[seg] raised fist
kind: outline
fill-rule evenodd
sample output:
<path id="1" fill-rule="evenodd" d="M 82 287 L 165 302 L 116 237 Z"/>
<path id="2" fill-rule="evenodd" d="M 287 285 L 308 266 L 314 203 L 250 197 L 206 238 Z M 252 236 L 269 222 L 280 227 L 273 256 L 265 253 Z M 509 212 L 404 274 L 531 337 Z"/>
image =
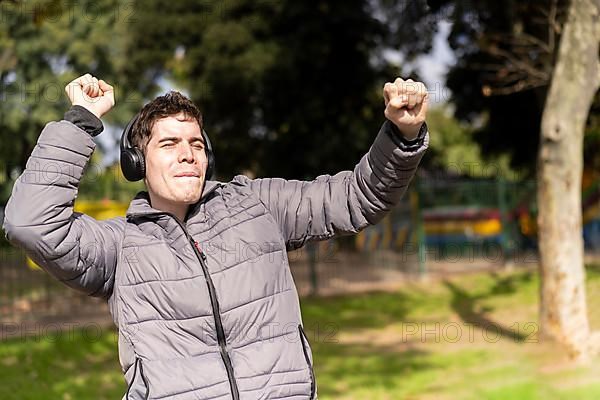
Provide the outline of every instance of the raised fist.
<path id="1" fill-rule="evenodd" d="M 91 112 L 99 118 L 108 112 L 115 105 L 114 92 L 114 88 L 103 80 L 99 80 L 88 73 L 75 79 L 66 86 L 65 90 L 72 104 L 82 106 Z"/>
<path id="2" fill-rule="evenodd" d="M 386 107 L 385 112 L 385 117 L 395 124 L 406 139 L 411 140 L 416 138 L 422 125 L 425 121 L 428 105 L 428 91 L 424 84 L 420 82 L 415 82 L 411 79 L 405 80 L 398 78 L 392 83 L 389 82 L 384 85 L 383 92 Z"/>

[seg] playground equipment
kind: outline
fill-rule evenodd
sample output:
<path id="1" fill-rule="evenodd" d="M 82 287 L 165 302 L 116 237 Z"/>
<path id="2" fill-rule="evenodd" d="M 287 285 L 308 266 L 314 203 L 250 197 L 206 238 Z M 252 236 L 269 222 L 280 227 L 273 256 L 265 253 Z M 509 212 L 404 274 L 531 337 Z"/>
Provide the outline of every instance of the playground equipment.
<path id="1" fill-rule="evenodd" d="M 424 271 L 424 266 L 427 250 L 436 250 L 443 258 L 444 254 L 469 249 L 470 254 L 483 254 L 487 251 L 500 252 L 506 261 L 517 251 L 535 250 L 537 246 L 537 224 L 536 185 L 534 180 L 510 182 L 501 179 L 422 179 L 414 183 L 401 203 L 377 225 L 368 228 L 356 235 L 355 244 L 357 251 L 368 252 L 385 249 L 400 252 L 419 252 L 420 270 Z M 582 196 L 583 235 L 586 251 L 600 251 L 600 174 L 584 173 Z"/>

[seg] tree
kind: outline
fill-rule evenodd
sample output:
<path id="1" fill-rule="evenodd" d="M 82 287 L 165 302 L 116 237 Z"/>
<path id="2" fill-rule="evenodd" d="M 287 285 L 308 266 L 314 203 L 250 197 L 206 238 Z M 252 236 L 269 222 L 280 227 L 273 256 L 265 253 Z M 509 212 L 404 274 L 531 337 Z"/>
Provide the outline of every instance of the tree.
<path id="1" fill-rule="evenodd" d="M 585 273 L 583 261 L 582 219 L 581 212 L 581 180 L 583 169 L 583 140 L 586 120 L 600 82 L 600 63 L 598 57 L 600 37 L 600 0 L 572 0 L 568 10 L 568 15 L 560 41 L 560 47 L 542 117 L 540 148 L 538 159 L 538 209 L 539 243 L 541 259 L 540 270 L 542 278 L 540 315 L 541 331 L 544 335 L 565 345 L 573 358 L 584 359 L 590 355 L 590 330 L 588 322 L 585 289 Z"/>
<path id="2" fill-rule="evenodd" d="M 537 162 L 540 247 L 541 258 L 540 271 L 542 280 L 540 308 L 541 335 L 564 345 L 571 357 L 584 360 L 590 353 L 590 335 L 585 298 L 580 192 L 583 161 L 583 138 L 586 125 L 591 132 L 598 119 L 588 116 L 598 85 L 598 52 L 600 3 L 596 0 L 540 0 L 532 2 L 452 1 L 430 1 L 431 10 L 439 15 L 449 15 L 454 24 L 449 40 L 459 60 L 449 73 L 448 84 L 453 93 L 457 117 L 472 120 L 483 114 L 487 117 L 477 136 L 485 153 L 510 152 L 514 164 L 533 168 Z M 538 153 L 537 160 L 529 155 Z"/>
<path id="3" fill-rule="evenodd" d="M 64 94 L 64 86 L 74 78 L 86 72 L 100 76 L 110 82 L 117 82 L 117 99 L 119 107 L 108 117 L 107 121 L 124 121 L 129 114 L 127 110 L 133 107 L 139 107 L 141 96 L 135 96 L 135 92 L 124 87 L 120 82 L 124 82 L 123 67 L 127 60 L 124 53 L 124 32 L 131 21 L 132 15 L 127 2 L 118 0 L 84 0 L 76 1 L 46 0 L 28 1 L 14 0 L 0 2 L 0 142 L 0 159 L 5 166 L 2 171 L 5 184 L 10 187 L 11 171 L 22 170 L 41 130 L 48 121 L 61 119 L 63 114 L 69 107 L 68 100 Z"/>
<path id="4" fill-rule="evenodd" d="M 268 1 L 230 0 L 222 2 L 195 1 L 167 2 L 163 0 L 153 0 L 139 9 L 139 19 L 132 29 L 132 48 L 129 68 L 131 77 L 150 75 L 167 77 L 188 90 L 193 100 L 199 104 L 205 116 L 206 128 L 215 148 L 219 175 L 223 179 L 248 170 L 260 175 L 304 179 L 353 167 L 372 142 L 375 133 L 383 121 L 382 87 L 384 82 L 402 73 L 380 58 L 380 51 L 401 40 L 391 34 L 385 20 L 375 18 L 370 2 L 363 0 L 326 0 L 316 5 L 288 0 L 276 2 Z"/>

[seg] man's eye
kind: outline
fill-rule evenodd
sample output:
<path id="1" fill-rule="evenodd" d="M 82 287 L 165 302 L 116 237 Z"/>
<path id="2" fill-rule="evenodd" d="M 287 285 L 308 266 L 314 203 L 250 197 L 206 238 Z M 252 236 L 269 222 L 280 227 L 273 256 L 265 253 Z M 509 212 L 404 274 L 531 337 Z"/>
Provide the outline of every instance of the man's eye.
<path id="1" fill-rule="evenodd" d="M 171 142 L 167 142 L 169 143 L 165 143 L 160 147 L 171 147 L 175 144 Z"/>

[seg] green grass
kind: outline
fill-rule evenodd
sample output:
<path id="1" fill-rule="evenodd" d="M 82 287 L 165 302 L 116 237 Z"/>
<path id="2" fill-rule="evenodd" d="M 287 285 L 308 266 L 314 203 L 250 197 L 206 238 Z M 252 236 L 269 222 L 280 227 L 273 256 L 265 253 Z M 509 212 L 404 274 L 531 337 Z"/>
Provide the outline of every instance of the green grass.
<path id="1" fill-rule="evenodd" d="M 121 399 L 125 387 L 117 356 L 117 334 L 112 330 L 104 330 L 90 324 L 83 329 L 71 329 L 65 324 L 57 333 L 44 335 L 46 328 L 33 329 L 34 335 L 30 337 L 0 343 L 0 398 L 20 400 L 55 399 L 59 400 L 92 399 Z"/>
<path id="2" fill-rule="evenodd" d="M 525 400 L 600 399 L 600 358 L 595 358 L 590 365 L 581 368 L 565 359 L 562 352 L 552 344 L 540 343 L 537 334 L 537 302 L 539 282 L 535 273 L 517 272 L 508 274 L 481 274 L 458 277 L 440 282 L 413 284 L 393 293 L 377 293 L 361 296 L 302 300 L 303 314 L 309 337 L 313 346 L 320 399 L 454 399 L 479 400 L 514 399 Z M 600 329 L 600 316 L 597 311 L 600 304 L 600 269 L 591 267 L 588 271 L 588 298 L 591 324 L 594 329 Z"/>
<path id="3" fill-rule="evenodd" d="M 551 344 L 539 343 L 537 336 L 537 312 L 538 280 L 535 274 L 526 272 L 489 273 L 455 277 L 449 280 L 408 284 L 396 292 L 321 298 L 304 298 L 302 304 L 305 327 L 313 348 L 320 399 L 492 400 L 509 399 L 525 400 L 600 399 L 600 359 L 596 358 L 588 366 L 577 366 L 565 359 L 561 351 Z M 60 334 L 3 342 L 0 346 L 0 399 L 83 399 L 118 399 L 124 394 L 125 386 L 118 362 L 117 339 L 114 331 L 100 331 L 91 328 L 72 332 L 65 329 Z M 591 323 L 594 329 L 600 329 L 600 268 L 589 268 L 587 289 Z"/>

